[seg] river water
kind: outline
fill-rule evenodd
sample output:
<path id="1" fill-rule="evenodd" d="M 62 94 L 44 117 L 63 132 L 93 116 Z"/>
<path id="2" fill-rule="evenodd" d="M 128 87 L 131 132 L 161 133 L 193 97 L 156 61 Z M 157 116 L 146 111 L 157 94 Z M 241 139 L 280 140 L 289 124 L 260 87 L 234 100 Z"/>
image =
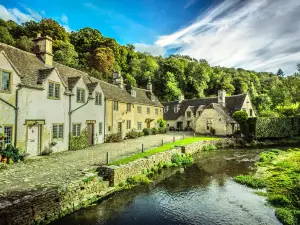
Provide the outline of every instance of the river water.
<path id="1" fill-rule="evenodd" d="M 52 224 L 59 225 L 120 225 L 128 224 L 133 225 L 137 224 L 146 225 L 185 225 L 189 224 L 202 225 L 263 225 L 282 224 L 276 219 L 273 209 L 267 205 L 264 198 L 254 194 L 254 190 L 241 185 L 234 182 L 232 178 L 236 175 L 254 173 L 254 163 L 255 163 L 261 150 L 219 150 L 217 151 L 201 153 L 195 157 L 194 164 L 184 169 L 171 169 L 165 170 L 155 178 L 156 182 L 148 186 L 141 186 L 118 193 L 94 206 L 77 212 Z"/>

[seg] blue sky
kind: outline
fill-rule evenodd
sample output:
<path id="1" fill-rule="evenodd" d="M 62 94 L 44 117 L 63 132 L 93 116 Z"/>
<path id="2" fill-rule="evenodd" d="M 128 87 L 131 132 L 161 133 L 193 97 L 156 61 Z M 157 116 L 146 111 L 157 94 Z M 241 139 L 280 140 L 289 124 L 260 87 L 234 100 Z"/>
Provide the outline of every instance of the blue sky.
<path id="1" fill-rule="evenodd" d="M 19 23 L 33 19 L 38 21 L 43 17 L 55 19 L 68 30 L 77 30 L 84 27 L 90 27 L 99 29 L 103 35 L 114 38 L 121 44 L 134 44 L 137 50 L 150 52 L 154 55 L 161 55 L 166 56 L 170 53 L 189 55 L 197 59 L 206 58 L 210 64 L 231 67 L 241 67 L 254 70 L 276 72 L 280 67 L 288 74 L 295 72 L 297 62 L 300 62 L 300 0 L 294 0 L 168 0 L 93 0 L 81 1 L 77 0 L 69 1 L 60 0 L 44 1 L 25 0 L 17 1 L 0 0 L 0 17 L 6 20 L 11 19 Z"/>

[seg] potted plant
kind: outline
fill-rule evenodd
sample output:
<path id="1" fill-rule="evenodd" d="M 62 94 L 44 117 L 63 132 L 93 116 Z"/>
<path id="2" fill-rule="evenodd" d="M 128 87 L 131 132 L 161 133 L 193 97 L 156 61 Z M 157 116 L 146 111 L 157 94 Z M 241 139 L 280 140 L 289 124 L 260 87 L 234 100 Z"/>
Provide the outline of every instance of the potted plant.
<path id="1" fill-rule="evenodd" d="M 0 141 L 5 140 L 3 139 L 7 136 L 3 133 L 0 133 Z"/>

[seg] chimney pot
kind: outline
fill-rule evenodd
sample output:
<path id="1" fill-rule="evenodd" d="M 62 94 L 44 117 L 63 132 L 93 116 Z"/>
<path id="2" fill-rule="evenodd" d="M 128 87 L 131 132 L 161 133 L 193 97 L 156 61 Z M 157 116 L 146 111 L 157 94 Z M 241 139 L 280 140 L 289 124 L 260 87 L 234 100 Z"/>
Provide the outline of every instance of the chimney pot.
<path id="1" fill-rule="evenodd" d="M 224 90 L 219 90 L 218 93 L 218 103 L 224 107 L 226 106 L 226 91 Z"/>

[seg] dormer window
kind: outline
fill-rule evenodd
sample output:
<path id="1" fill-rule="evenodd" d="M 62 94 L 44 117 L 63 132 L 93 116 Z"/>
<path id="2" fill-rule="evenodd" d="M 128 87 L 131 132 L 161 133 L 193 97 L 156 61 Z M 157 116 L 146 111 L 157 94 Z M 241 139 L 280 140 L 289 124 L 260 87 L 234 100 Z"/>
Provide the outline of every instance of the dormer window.
<path id="1" fill-rule="evenodd" d="M 0 70 L 0 91 L 6 92 L 10 92 L 11 86 L 11 73 L 6 71 Z"/>
<path id="2" fill-rule="evenodd" d="M 174 105 L 174 112 L 177 113 L 180 109 L 180 105 L 176 105 L 175 107 Z"/>
<path id="3" fill-rule="evenodd" d="M 165 106 L 164 111 L 165 113 L 169 111 L 169 106 Z"/>
<path id="4" fill-rule="evenodd" d="M 85 89 L 81 88 L 77 88 L 76 97 L 77 102 L 80 103 L 84 103 L 85 101 Z"/>
<path id="5" fill-rule="evenodd" d="M 131 96 L 136 97 L 136 90 L 131 90 Z"/>
<path id="6" fill-rule="evenodd" d="M 60 99 L 60 84 L 56 82 L 50 81 L 48 83 L 48 98 L 51 99 Z"/>
<path id="7" fill-rule="evenodd" d="M 96 92 L 95 95 L 95 104 L 98 105 L 102 105 L 102 94 L 100 92 Z"/>
<path id="8" fill-rule="evenodd" d="M 188 111 L 187 114 L 187 118 L 191 118 L 191 111 Z"/>

